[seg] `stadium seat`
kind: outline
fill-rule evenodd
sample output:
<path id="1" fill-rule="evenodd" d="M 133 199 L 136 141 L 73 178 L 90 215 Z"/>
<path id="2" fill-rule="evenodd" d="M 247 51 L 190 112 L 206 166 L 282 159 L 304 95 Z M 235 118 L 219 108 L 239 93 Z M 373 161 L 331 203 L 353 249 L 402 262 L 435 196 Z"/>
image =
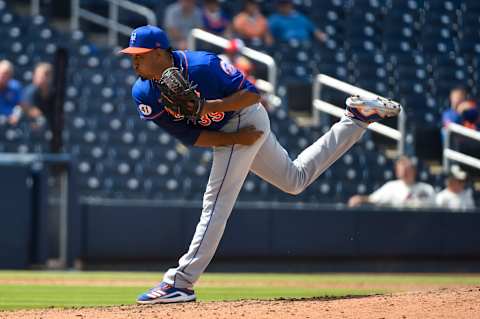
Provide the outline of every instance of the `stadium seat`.
<path id="1" fill-rule="evenodd" d="M 326 0 L 322 1 L 296 1 L 298 9 L 308 15 L 330 37 L 326 43 L 306 43 L 295 41 L 269 48 L 258 46 L 260 50 L 272 52 L 279 65 L 279 83 L 278 94 L 283 100 L 281 106 L 271 111 L 271 127 L 293 159 L 330 126 L 315 128 L 301 128 L 290 118 L 287 89 L 291 84 L 300 81 L 308 87 L 316 73 L 321 72 L 400 101 L 404 104 L 411 128 L 424 126 L 428 130 L 438 128 L 442 107 L 447 104 L 449 89 L 456 84 L 468 85 L 473 96 L 478 95 L 480 82 L 480 2 L 476 0 L 386 0 Z M 140 198 L 201 200 L 210 169 L 212 153 L 201 149 L 183 150 L 174 139 L 151 122 L 141 121 L 131 97 L 131 86 L 136 78 L 131 69 L 131 61 L 128 57 L 112 54 L 112 48 L 99 48 L 89 43 L 82 31 L 63 33 L 53 28 L 45 16 L 20 17 L 10 11 L 5 1 L 0 0 L 0 36 L 7 40 L 0 43 L 0 57 L 13 60 L 17 68 L 16 77 L 26 83 L 31 81 L 33 65 L 40 61 L 51 61 L 59 43 L 70 51 L 68 79 L 65 104 L 65 120 L 64 149 L 76 156 L 81 195 L 112 198 Z M 361 141 L 329 169 L 303 194 L 296 196 L 285 194 L 252 174 L 248 176 L 240 195 L 240 201 L 273 200 L 292 202 L 344 202 L 354 193 L 367 194 L 393 176 L 393 164 L 377 147 L 377 141 L 368 134 Z M 0 151 L 27 152 L 45 152 L 48 148 L 48 133 L 44 130 L 31 133 L 26 125 L 15 128 L 0 124 Z M 324 88 L 322 97 L 342 106 L 346 94 Z M 443 187 L 443 178 L 431 174 L 423 165 L 419 178 Z M 273 11 L 274 4 L 264 0 L 261 4 L 267 13 Z M 150 6 L 155 7 L 155 1 L 143 1 Z M 234 8 L 237 3 L 227 3 Z M 164 6 L 156 6 L 161 12 Z"/>

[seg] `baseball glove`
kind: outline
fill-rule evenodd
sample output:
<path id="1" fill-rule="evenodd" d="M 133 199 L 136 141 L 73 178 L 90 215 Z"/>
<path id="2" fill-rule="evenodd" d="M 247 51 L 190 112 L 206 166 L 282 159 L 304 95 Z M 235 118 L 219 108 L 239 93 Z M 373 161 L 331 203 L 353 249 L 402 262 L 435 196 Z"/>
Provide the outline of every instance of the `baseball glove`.
<path id="1" fill-rule="evenodd" d="M 196 120 L 200 118 L 201 113 L 205 100 L 198 95 L 195 91 L 196 85 L 186 80 L 179 69 L 175 67 L 170 67 L 163 72 L 161 77 L 157 84 L 161 92 L 162 100 L 167 108 L 174 112 L 184 116 L 190 120 Z"/>

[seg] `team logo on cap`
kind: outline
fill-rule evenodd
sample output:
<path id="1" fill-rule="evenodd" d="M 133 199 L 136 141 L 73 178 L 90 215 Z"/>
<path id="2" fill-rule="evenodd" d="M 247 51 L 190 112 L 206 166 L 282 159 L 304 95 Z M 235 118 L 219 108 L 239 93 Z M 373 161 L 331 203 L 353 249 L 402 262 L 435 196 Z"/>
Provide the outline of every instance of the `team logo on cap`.
<path id="1" fill-rule="evenodd" d="M 136 34 L 134 31 L 131 35 L 130 40 L 130 45 L 134 44 L 134 43 L 136 39 Z"/>

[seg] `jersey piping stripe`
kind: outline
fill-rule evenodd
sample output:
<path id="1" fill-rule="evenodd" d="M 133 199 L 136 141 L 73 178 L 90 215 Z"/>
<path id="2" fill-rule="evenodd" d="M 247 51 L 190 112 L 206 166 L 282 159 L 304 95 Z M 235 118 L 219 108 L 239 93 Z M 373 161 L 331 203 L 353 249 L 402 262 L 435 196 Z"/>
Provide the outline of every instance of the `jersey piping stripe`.
<path id="1" fill-rule="evenodd" d="M 199 245 L 194 255 L 190 260 L 187 265 L 182 268 L 184 269 L 177 269 L 176 273 L 174 277 L 174 281 L 173 286 L 175 286 L 176 277 L 177 273 L 181 271 L 184 272 L 191 263 L 195 258 L 197 254 L 200 249 L 204 239 L 209 227 L 210 223 L 215 212 L 215 208 L 221 191 L 230 166 L 231 160 L 234 150 L 235 144 L 233 144 L 231 149 L 224 176 L 223 178 L 217 194 L 213 205 L 212 212 L 208 221 L 206 228 Z M 240 122 L 240 114 L 237 126 L 237 131 L 239 130 Z"/>
<path id="2" fill-rule="evenodd" d="M 182 54 L 184 58 L 185 64 L 185 74 L 188 79 L 188 61 L 186 55 L 184 51 L 180 51 Z M 180 63 L 181 65 L 181 62 Z"/>
<path id="3" fill-rule="evenodd" d="M 238 91 L 240 89 L 245 81 L 245 75 L 242 74 L 243 79 L 242 80 L 239 86 L 238 87 Z"/>
<path id="4" fill-rule="evenodd" d="M 149 117 L 145 116 L 143 116 L 143 119 L 149 120 L 154 119 L 162 115 L 165 111 L 166 110 L 162 110 L 162 111 L 154 115 Z"/>

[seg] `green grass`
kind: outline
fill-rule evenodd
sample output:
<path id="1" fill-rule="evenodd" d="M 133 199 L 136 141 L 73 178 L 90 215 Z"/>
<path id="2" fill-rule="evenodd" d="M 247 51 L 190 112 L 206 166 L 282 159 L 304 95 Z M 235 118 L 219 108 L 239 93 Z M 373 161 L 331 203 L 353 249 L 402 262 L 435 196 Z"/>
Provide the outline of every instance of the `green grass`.
<path id="1" fill-rule="evenodd" d="M 388 289 L 368 288 L 368 284 L 379 285 L 413 284 L 418 285 L 480 285 L 480 276 L 470 275 L 397 275 L 375 274 L 227 274 L 205 274 L 196 289 L 197 297 L 203 301 L 253 299 L 294 298 L 325 297 L 339 297 L 349 295 L 370 295 L 392 291 Z M 139 283 L 125 286 L 101 284 L 101 286 L 86 286 L 81 283 L 70 282 L 68 286 L 64 285 L 35 284 L 31 285 L 23 284 L 0 284 L 0 310 L 34 308 L 63 307 L 106 306 L 112 305 L 133 304 L 137 296 L 148 288 L 162 278 L 162 273 L 132 272 L 88 272 L 20 271 L 0 271 L 0 280 L 13 279 L 27 281 L 31 279 L 57 279 L 89 281 L 102 280 L 121 281 L 126 280 Z M 342 284 L 349 285 L 362 284 L 365 289 L 336 288 Z M 321 285 L 336 284 L 335 288 L 327 287 Z M 268 284 L 275 281 L 275 287 Z M 259 286 L 259 282 L 264 284 Z"/>
<path id="2" fill-rule="evenodd" d="M 308 283 L 329 283 L 360 284 L 364 283 L 371 284 L 417 284 L 424 285 L 435 284 L 433 285 L 444 284 L 475 285 L 480 285 L 480 275 L 431 274 L 350 274 L 213 274 L 209 275 L 207 274 L 201 278 L 221 281 L 222 280 L 228 281 L 235 280 L 258 280 L 291 281 L 293 280 Z"/>
<path id="3" fill-rule="evenodd" d="M 113 305 L 133 304 L 138 294 L 149 288 L 133 287 L 112 287 L 96 286 L 92 287 L 78 286 L 30 286 L 2 285 L 0 288 L 0 309 L 6 310 L 34 308 L 61 307 L 59 308 L 78 307 L 107 306 Z M 316 297 L 340 297 L 348 295 L 369 295 L 379 293 L 381 291 L 365 290 L 335 289 L 319 289 L 297 288 L 282 289 L 265 287 L 258 287 L 254 288 L 241 286 L 243 287 L 221 287 L 201 288 L 195 289 L 200 301 L 238 300 L 245 299 L 301 298 Z"/>
<path id="4" fill-rule="evenodd" d="M 271 273 L 206 273 L 200 279 L 207 281 L 217 281 L 220 283 L 223 281 L 253 281 L 258 280 L 263 281 L 267 280 L 280 282 L 285 281 L 297 281 L 309 283 L 366 283 L 389 284 L 403 283 L 404 284 L 457 284 L 476 285 L 480 284 L 480 275 L 432 274 L 305 274 Z M 67 271 L 4 271 L 0 270 L 0 279 L 46 279 L 109 280 L 149 280 L 153 282 L 159 281 L 162 277 L 164 273 L 154 272 L 119 272 Z"/>
<path id="5" fill-rule="evenodd" d="M 138 287 L 97 287 L 75 286 L 53 286 L 41 285 L 37 286 L 7 285 L 2 285 L 0 288 L 0 309 L 20 309 L 35 308 L 58 307 L 100 306 L 115 305 L 132 303 L 138 291 Z"/>

